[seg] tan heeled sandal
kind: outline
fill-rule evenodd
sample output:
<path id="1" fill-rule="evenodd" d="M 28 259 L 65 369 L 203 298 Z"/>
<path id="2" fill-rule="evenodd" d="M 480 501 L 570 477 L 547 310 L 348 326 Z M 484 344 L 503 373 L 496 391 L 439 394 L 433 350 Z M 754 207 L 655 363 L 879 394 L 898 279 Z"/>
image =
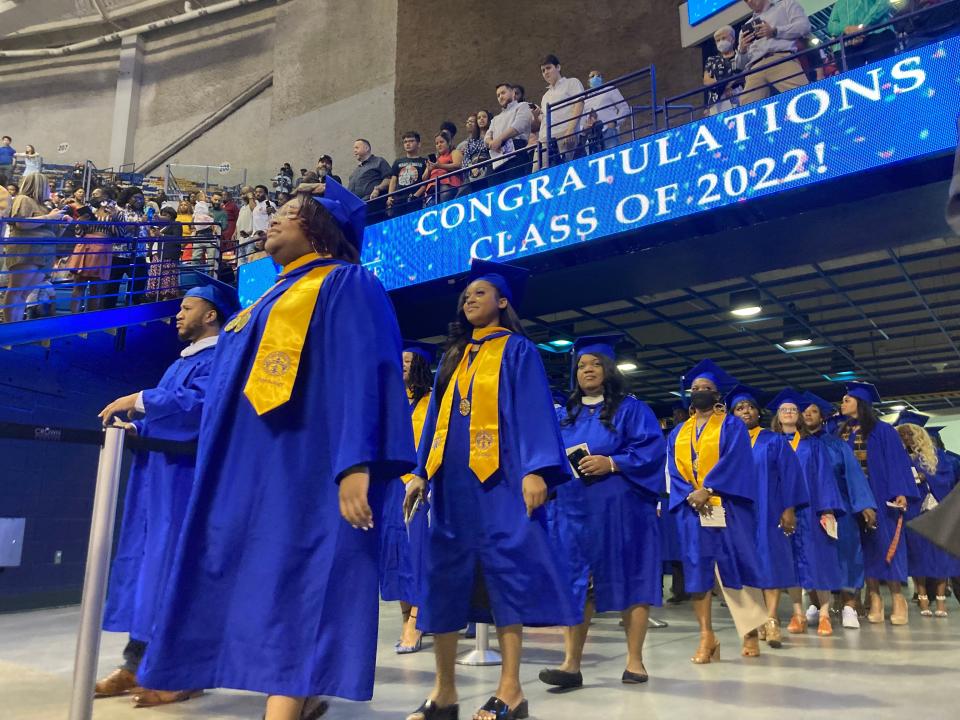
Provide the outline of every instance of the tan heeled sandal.
<path id="1" fill-rule="evenodd" d="M 700 643 L 695 654 L 691 657 L 691 661 L 695 664 L 708 664 L 712 662 L 716 662 L 720 660 L 720 643 L 713 634 L 707 637 L 701 636 Z"/>
<path id="2" fill-rule="evenodd" d="M 760 650 L 758 632 L 755 630 L 743 637 L 743 640 L 741 654 L 744 657 L 758 657 L 760 654 Z"/>

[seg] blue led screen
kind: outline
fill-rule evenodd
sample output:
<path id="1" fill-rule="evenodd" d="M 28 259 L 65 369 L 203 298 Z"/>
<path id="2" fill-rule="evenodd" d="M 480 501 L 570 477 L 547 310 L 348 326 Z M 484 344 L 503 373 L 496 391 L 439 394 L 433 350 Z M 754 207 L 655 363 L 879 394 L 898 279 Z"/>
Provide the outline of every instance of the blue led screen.
<path id="1" fill-rule="evenodd" d="M 957 145 L 956 117 L 960 101 L 960 36 L 718 115 L 710 117 L 436 206 L 367 227 L 361 260 L 390 290 L 465 272 L 473 257 L 501 261 L 516 261 L 535 254 L 570 247 L 717 208 L 952 149 Z"/>
<path id="2" fill-rule="evenodd" d="M 688 0 L 687 6 L 688 20 L 690 26 L 694 26 L 722 10 L 736 3 L 740 2 L 740 0 Z M 746 5 L 743 10 L 747 10 Z"/>
<path id="3" fill-rule="evenodd" d="M 280 268 L 269 256 L 242 264 L 238 266 L 238 281 L 237 285 L 241 307 L 247 307 L 257 300 L 263 293 L 275 283 Z"/>

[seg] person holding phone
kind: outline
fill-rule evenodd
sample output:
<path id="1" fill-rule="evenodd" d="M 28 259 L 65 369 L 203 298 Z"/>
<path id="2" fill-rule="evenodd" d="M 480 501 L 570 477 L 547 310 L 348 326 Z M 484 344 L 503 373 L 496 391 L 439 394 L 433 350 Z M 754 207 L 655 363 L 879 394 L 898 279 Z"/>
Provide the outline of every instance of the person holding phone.
<path id="1" fill-rule="evenodd" d="M 743 91 L 739 98 L 740 106 L 769 97 L 772 93 L 771 88 L 781 92 L 808 84 L 805 72 L 797 59 L 786 59 L 796 52 L 796 42 L 810 33 L 811 25 L 806 12 L 798 0 L 781 0 L 775 4 L 770 0 L 744 0 L 753 13 L 741 28 L 737 50 L 733 60 L 733 66 L 737 72 L 757 70 L 746 77 Z"/>
<path id="2" fill-rule="evenodd" d="M 590 624 L 595 612 L 621 612 L 627 637 L 627 662 L 620 681 L 625 684 L 639 684 L 649 680 L 642 656 L 650 605 L 662 605 L 661 558 L 657 504 L 664 485 L 663 469 L 666 458 L 666 444 L 657 418 L 646 404 L 627 393 L 627 381 L 616 366 L 615 346 L 623 334 L 582 337 L 574 343 L 573 392 L 558 413 L 563 441 L 577 477 L 557 489 L 554 525 L 558 547 L 571 561 L 577 605 L 585 610 L 582 624 L 564 628 L 565 659 L 559 668 L 540 670 L 539 679 L 546 684 L 566 688 L 582 687 L 581 659 Z"/>
<path id="3" fill-rule="evenodd" d="M 809 494 L 809 503 L 799 509 L 796 515 L 796 532 L 793 536 L 794 558 L 800 585 L 789 588 L 794 612 L 787 630 L 794 634 L 806 633 L 808 618 L 803 612 L 801 587 L 809 591 L 819 610 L 817 635 L 828 636 L 833 634 L 832 624 L 829 616 L 833 590 L 841 587 L 843 583 L 840 567 L 837 518 L 845 513 L 844 504 L 826 447 L 810 433 L 801 414 L 807 403 L 804 396 L 791 388 L 785 388 L 766 406 L 774 415 L 770 428 L 782 436 L 794 450 L 801 465 Z"/>
<path id="4" fill-rule="evenodd" d="M 431 204 L 435 201 L 439 203 L 454 198 L 463 181 L 459 173 L 453 172 L 462 168 L 463 157 L 461 152 L 452 145 L 452 139 L 447 130 L 443 130 L 435 136 L 436 153 L 429 155 L 425 171 L 426 179 L 436 179 L 435 183 L 422 186 L 415 194 L 423 194 L 425 198 L 425 205 Z M 439 189 L 434 186 L 439 183 Z"/>
<path id="5" fill-rule="evenodd" d="M 473 715 L 478 720 L 509 720 L 528 717 L 529 709 L 519 679 L 523 626 L 578 625 L 582 615 L 574 609 L 570 577 L 565 561 L 550 543 L 544 506 L 549 489 L 571 479 L 545 370 L 535 344 L 525 336 L 516 311 L 529 271 L 497 263 L 473 260 L 468 284 L 459 297 L 455 322 L 451 324 L 446 351 L 439 367 L 418 452 L 418 466 L 407 486 L 405 509 L 409 513 L 431 484 L 430 523 L 424 550 L 423 592 L 417 625 L 421 631 L 433 633 L 437 672 L 432 692 L 407 720 L 453 720 L 459 716 L 455 668 L 458 633 L 469 621 L 495 623 L 502 657 L 500 680 L 494 695 Z"/>
<path id="6" fill-rule="evenodd" d="M 879 581 L 886 581 L 892 600 L 891 625 L 904 625 L 908 623 L 908 605 L 902 593 L 902 585 L 908 581 L 908 562 L 906 544 L 902 538 L 904 518 L 909 502 L 919 502 L 919 495 L 908 455 L 895 429 L 878 418 L 873 406 L 882 400 L 875 385 L 864 382 L 848 382 L 840 409 L 846 420 L 838 431 L 838 436 L 850 445 L 868 480 L 878 506 L 875 528 L 865 527 L 861 535 L 867 588 L 870 602 L 867 618 L 870 623 L 884 623 L 885 613 Z"/>

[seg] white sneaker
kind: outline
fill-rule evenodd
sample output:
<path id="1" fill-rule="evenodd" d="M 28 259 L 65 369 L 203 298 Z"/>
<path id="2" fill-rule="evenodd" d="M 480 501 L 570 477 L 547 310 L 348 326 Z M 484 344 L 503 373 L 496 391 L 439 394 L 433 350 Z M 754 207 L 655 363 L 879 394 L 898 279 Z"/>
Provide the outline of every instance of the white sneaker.
<path id="1" fill-rule="evenodd" d="M 817 625 L 819 621 L 819 609 L 815 605 L 811 604 L 805 612 L 806 618 L 808 625 Z"/>
<path id="2" fill-rule="evenodd" d="M 860 624 L 857 612 L 855 609 L 849 606 L 844 606 L 842 610 L 842 625 L 844 628 L 855 629 L 860 629 Z"/>

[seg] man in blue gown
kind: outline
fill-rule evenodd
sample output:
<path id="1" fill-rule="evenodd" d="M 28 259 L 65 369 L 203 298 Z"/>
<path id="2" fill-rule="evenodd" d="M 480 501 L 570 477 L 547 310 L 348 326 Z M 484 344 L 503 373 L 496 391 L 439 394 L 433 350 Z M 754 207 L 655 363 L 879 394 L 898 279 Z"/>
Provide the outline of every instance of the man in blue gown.
<path id="1" fill-rule="evenodd" d="M 159 597 L 170 566 L 193 483 L 195 456 L 158 451 L 140 451 L 136 456 L 127 487 L 121 534 L 111 576 L 103 626 L 106 630 L 130 633 L 123 664 L 96 684 L 95 693 L 99 698 L 126 694 L 137 687 L 136 675 L 151 635 Z M 211 372 L 214 351 L 222 324 L 239 307 L 235 289 L 201 275 L 202 285 L 187 292 L 175 321 L 179 340 L 190 343 L 162 377 L 158 386 L 114 400 L 100 415 L 105 425 L 113 421 L 126 427 L 129 434 L 140 437 L 186 442 L 197 440 L 202 409 Z M 166 704 L 190 698 L 191 691 L 164 692 L 140 690 L 133 697 L 137 706 Z M 117 416 L 137 417 L 131 424 L 120 421 Z"/>

